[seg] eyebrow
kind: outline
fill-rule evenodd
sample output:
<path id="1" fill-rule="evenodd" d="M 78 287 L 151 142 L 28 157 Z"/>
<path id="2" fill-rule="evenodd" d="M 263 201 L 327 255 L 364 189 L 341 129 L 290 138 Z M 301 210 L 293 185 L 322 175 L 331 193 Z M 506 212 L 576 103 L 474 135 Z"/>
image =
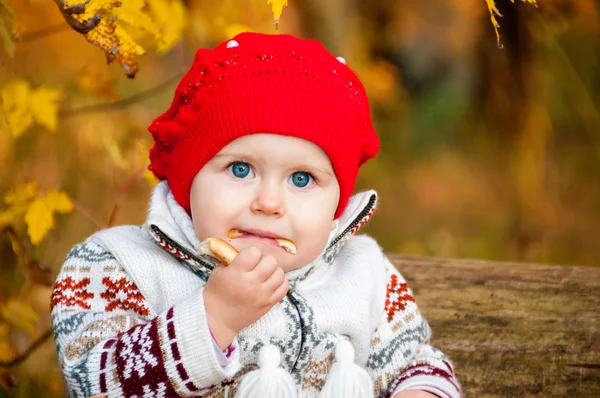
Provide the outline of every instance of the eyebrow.
<path id="1" fill-rule="evenodd" d="M 294 168 L 318 173 L 331 177 L 335 176 L 331 172 L 327 170 L 317 166 L 299 162 L 294 164 Z M 221 153 L 212 157 L 215 158 L 228 157 L 242 160 L 243 161 L 251 161 L 256 158 L 251 155 L 244 154 L 230 153 Z M 261 161 L 264 159 L 260 158 L 259 160 Z"/>

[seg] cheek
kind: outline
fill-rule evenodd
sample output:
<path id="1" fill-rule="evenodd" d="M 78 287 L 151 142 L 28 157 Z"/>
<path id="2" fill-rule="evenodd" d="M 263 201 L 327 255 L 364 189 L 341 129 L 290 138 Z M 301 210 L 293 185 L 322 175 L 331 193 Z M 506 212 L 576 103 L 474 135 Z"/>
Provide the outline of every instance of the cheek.
<path id="1" fill-rule="evenodd" d="M 304 247 L 308 257 L 313 257 L 309 260 L 316 258 L 321 252 L 324 249 L 331 232 L 331 224 L 333 217 L 333 213 L 329 214 L 322 211 L 317 212 L 313 209 L 310 217 L 305 217 L 298 219 L 296 224 L 299 228 L 298 244 Z"/>
<path id="2" fill-rule="evenodd" d="M 226 225 L 228 220 L 233 214 L 233 209 L 231 205 L 232 197 L 228 190 L 217 186 L 218 181 L 212 180 L 203 180 L 198 182 L 194 187 L 194 193 L 198 193 L 198 195 L 193 195 L 190 205 L 192 210 L 192 218 L 195 231 L 197 236 L 201 240 L 207 237 L 218 236 L 223 235 L 223 231 L 219 230 L 221 226 Z"/>

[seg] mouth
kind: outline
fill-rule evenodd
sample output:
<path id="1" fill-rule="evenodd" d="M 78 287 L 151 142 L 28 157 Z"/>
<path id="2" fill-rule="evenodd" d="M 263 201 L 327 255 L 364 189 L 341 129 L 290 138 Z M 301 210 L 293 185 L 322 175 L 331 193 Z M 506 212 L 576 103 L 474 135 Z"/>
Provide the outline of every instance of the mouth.
<path id="1" fill-rule="evenodd" d="M 228 234 L 228 237 L 232 239 L 240 239 L 249 238 L 258 239 L 267 243 L 278 247 L 283 249 L 291 254 L 296 254 L 296 247 L 294 243 L 286 239 L 277 237 L 278 236 L 268 232 L 264 231 L 252 230 L 245 231 L 237 229 L 231 229 Z"/>

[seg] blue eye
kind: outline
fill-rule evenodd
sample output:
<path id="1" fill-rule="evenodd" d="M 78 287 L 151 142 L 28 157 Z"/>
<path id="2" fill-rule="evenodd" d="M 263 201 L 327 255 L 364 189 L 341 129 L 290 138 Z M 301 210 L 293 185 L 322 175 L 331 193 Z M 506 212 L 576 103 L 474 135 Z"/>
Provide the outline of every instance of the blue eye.
<path id="1" fill-rule="evenodd" d="M 228 166 L 227 170 L 234 176 L 238 178 L 246 178 L 251 172 L 251 170 L 250 165 L 244 162 L 235 162 Z"/>
<path id="2" fill-rule="evenodd" d="M 309 173 L 300 171 L 301 172 L 294 172 L 290 178 L 292 182 L 292 184 L 296 186 L 297 187 L 302 188 L 306 187 L 310 182 L 311 184 L 311 180 L 314 182 L 313 178 Z"/>

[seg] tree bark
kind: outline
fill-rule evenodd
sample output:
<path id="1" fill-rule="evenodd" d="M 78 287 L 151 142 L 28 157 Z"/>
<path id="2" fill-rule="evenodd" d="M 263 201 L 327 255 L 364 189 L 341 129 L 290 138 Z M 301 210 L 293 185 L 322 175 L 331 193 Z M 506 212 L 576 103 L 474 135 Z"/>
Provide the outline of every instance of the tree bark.
<path id="1" fill-rule="evenodd" d="M 507 263 L 421 257 L 401 255 L 390 255 L 390 259 L 405 277 L 412 288 L 417 302 L 433 330 L 432 344 L 446 353 L 452 360 L 466 397 L 497 396 L 561 396 L 600 397 L 600 267 L 561 266 L 527 263 Z"/>

